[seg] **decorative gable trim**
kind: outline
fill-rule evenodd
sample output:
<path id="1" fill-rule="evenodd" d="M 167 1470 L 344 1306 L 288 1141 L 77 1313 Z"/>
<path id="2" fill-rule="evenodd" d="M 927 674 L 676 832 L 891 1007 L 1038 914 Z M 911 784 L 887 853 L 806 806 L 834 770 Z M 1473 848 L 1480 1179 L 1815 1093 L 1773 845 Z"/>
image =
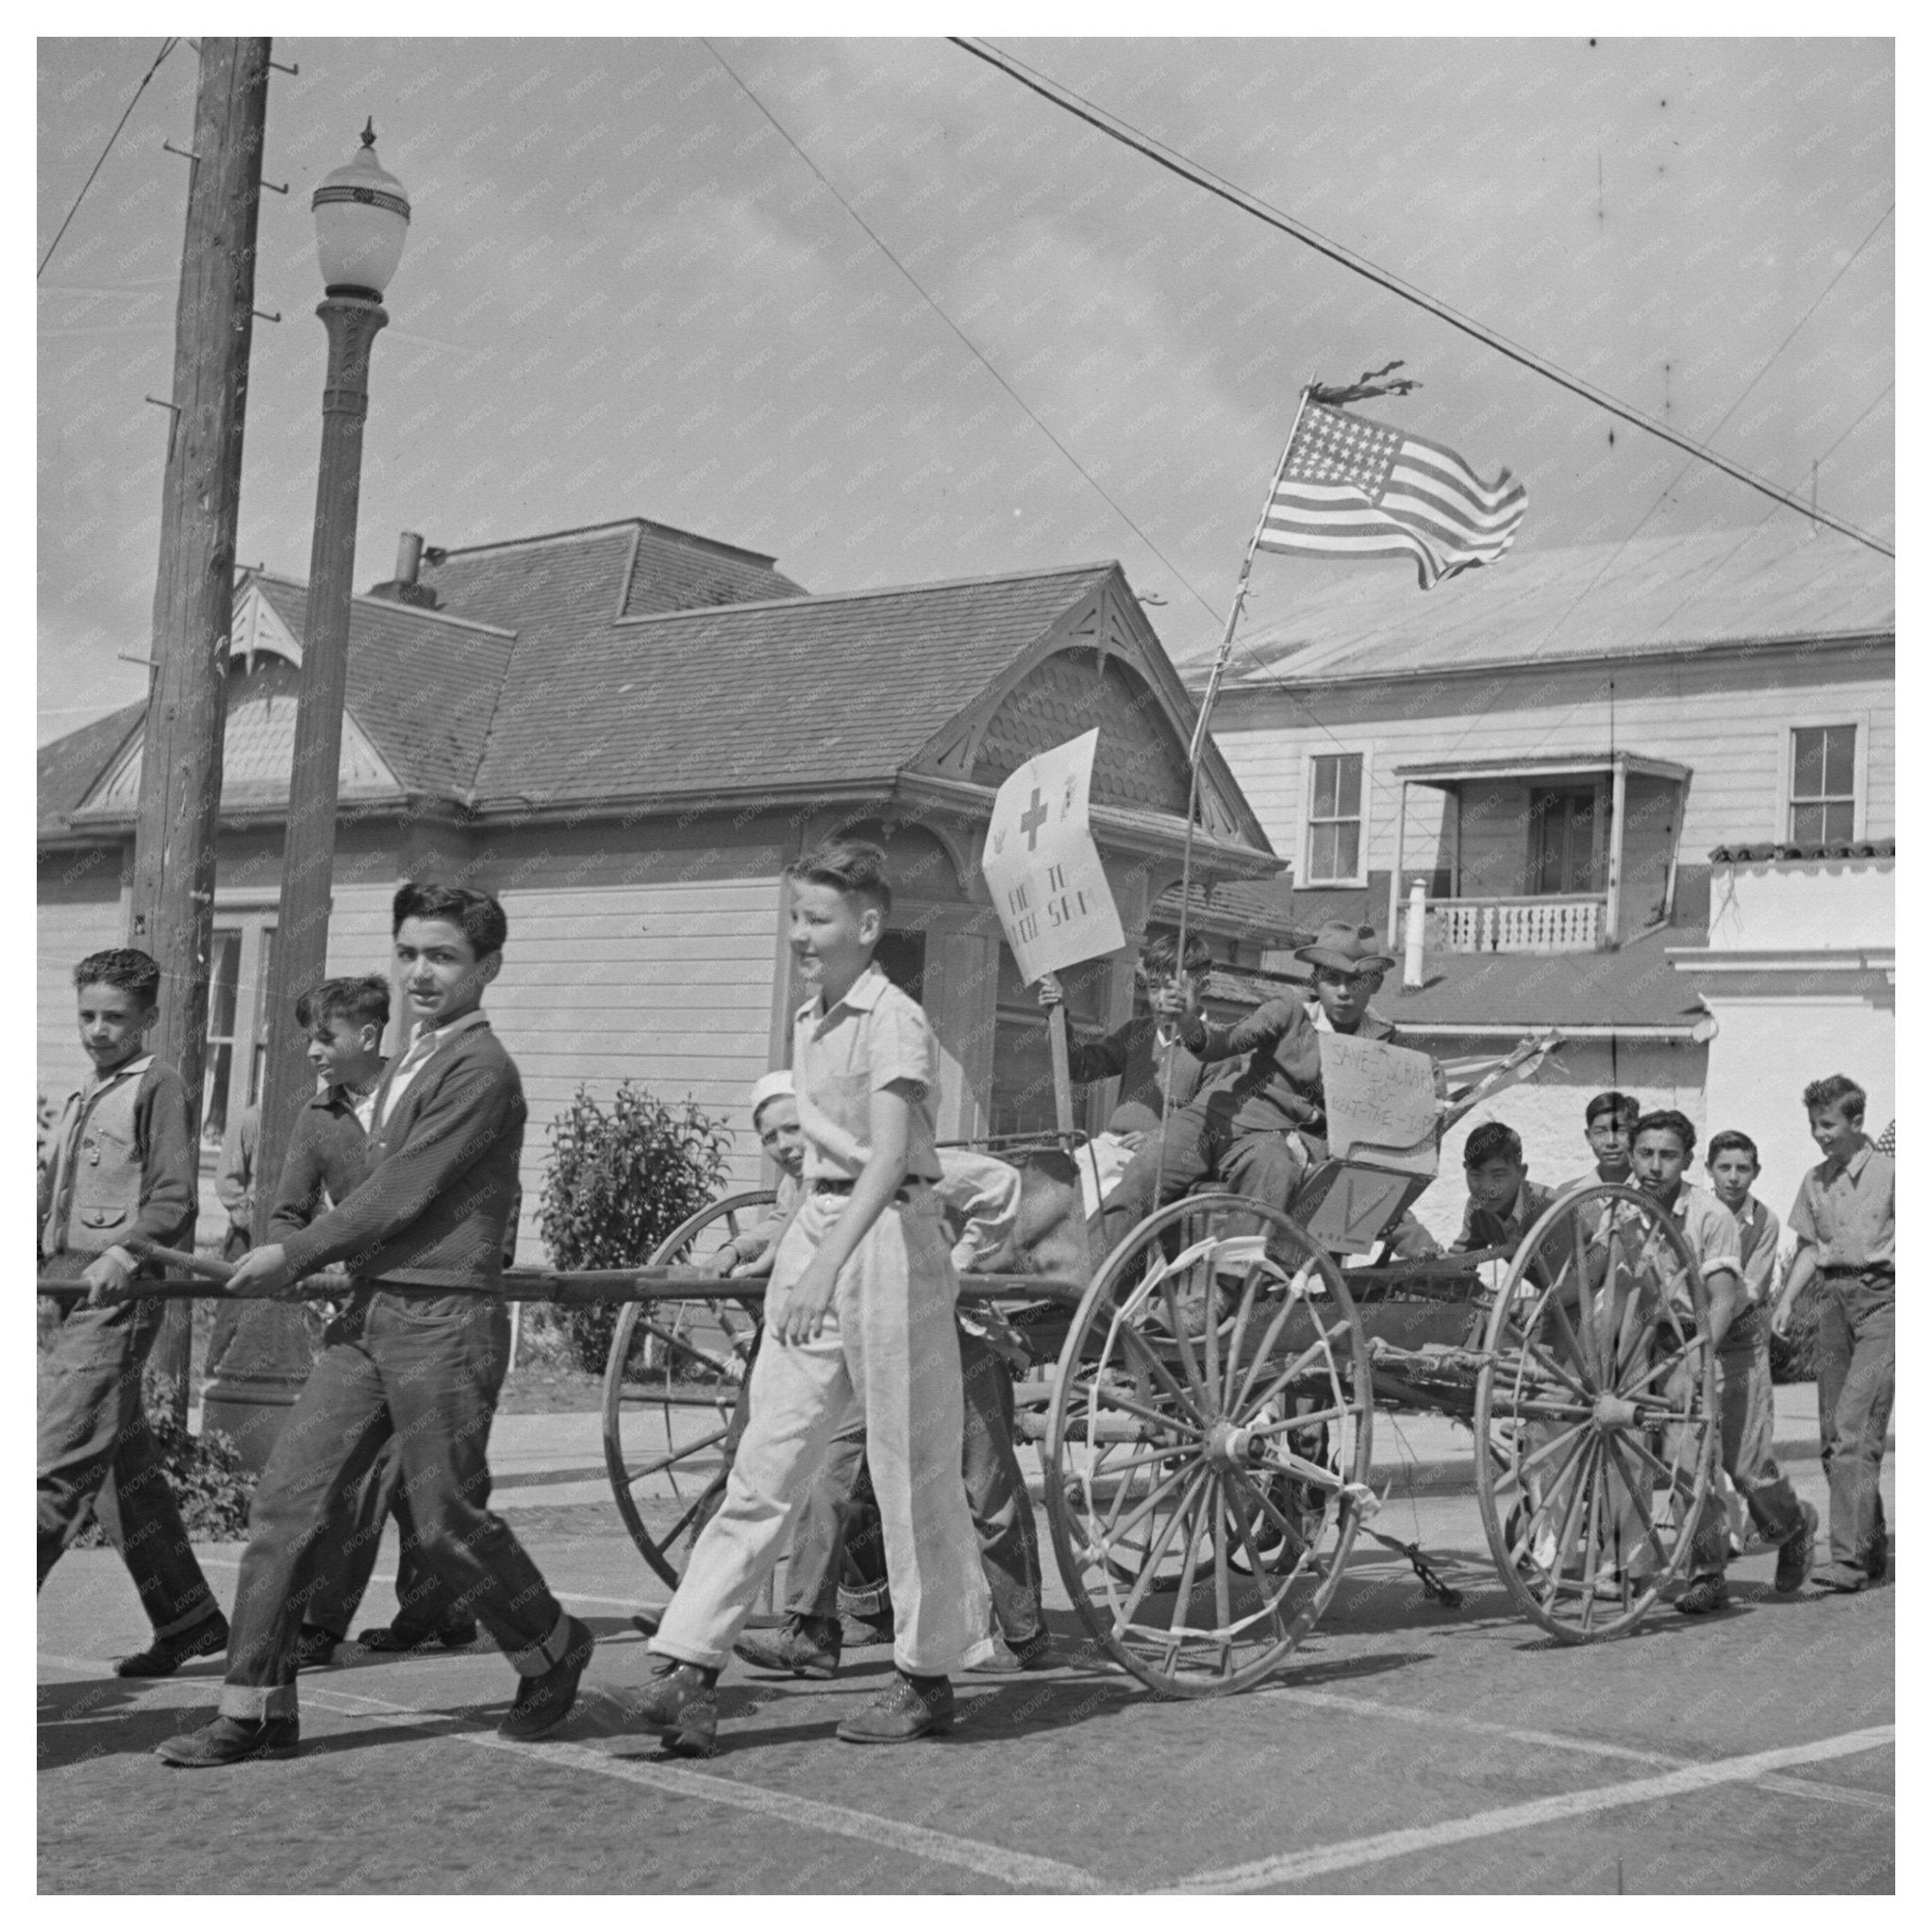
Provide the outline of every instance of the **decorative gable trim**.
<path id="1" fill-rule="evenodd" d="M 258 656 L 274 655 L 299 668 L 303 660 L 302 646 L 258 583 L 250 577 L 236 599 L 232 617 L 230 660 L 241 659 L 244 672 L 252 672 Z"/>

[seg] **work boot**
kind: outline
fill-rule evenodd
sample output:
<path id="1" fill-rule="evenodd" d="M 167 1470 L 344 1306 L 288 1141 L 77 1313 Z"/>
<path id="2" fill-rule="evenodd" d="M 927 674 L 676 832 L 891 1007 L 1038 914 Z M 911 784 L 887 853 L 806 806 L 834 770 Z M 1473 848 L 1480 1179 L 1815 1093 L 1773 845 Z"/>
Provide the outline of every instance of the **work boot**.
<path id="1" fill-rule="evenodd" d="M 878 1616 L 867 1616 L 850 1612 L 841 1617 L 839 1628 L 840 1641 L 842 1648 L 862 1649 L 892 1643 L 895 1640 L 895 1627 L 891 1613 L 890 1607 Z"/>
<path id="2" fill-rule="evenodd" d="M 541 1674 L 523 1678 L 520 1692 L 498 1728 L 498 1735 L 517 1740 L 530 1740 L 548 1733 L 567 1718 L 575 1703 L 580 1680 L 594 1647 L 594 1634 L 577 1619 L 567 1618 L 565 1651 L 558 1662 Z"/>
<path id="3" fill-rule="evenodd" d="M 836 1735 L 841 1741 L 892 1743 L 949 1733 L 957 1717 L 951 1683 L 943 1676 L 913 1678 L 902 1671 L 895 1671 L 892 1685 L 878 1698 L 838 1724 Z"/>
<path id="4" fill-rule="evenodd" d="M 837 1619 L 794 1615 L 780 1628 L 748 1632 L 734 1645 L 734 1654 L 742 1660 L 764 1670 L 785 1673 L 807 1678 L 830 1679 L 838 1668 L 841 1653 L 841 1629 Z"/>
<path id="5" fill-rule="evenodd" d="M 374 1626 L 359 1633 L 357 1641 L 362 1649 L 380 1654 L 415 1654 L 425 1652 L 434 1644 L 452 1650 L 471 1647 L 478 1640 L 478 1626 L 473 1620 L 450 1624 L 429 1632 L 416 1633 L 397 1629 L 394 1625 Z"/>
<path id="6" fill-rule="evenodd" d="M 1790 1594 L 1802 1588 L 1812 1573 L 1814 1541 L 1819 1522 L 1816 1508 L 1807 1502 L 1800 1505 L 1802 1520 L 1800 1528 L 1779 1545 L 1774 1587 L 1778 1593 Z"/>
<path id="7" fill-rule="evenodd" d="M 1694 1578 L 1677 1600 L 1676 1608 L 1685 1615 L 1706 1615 L 1727 1608 L 1729 1601 L 1725 1580 L 1722 1574 L 1712 1574 Z"/>
<path id="8" fill-rule="evenodd" d="M 717 1673 L 661 1655 L 652 1657 L 652 1675 L 640 1693 L 632 1711 L 645 1726 L 661 1736 L 666 1749 L 681 1757 L 708 1757 L 714 1751 L 718 1715 L 715 1689 Z"/>
<path id="9" fill-rule="evenodd" d="M 147 1649 L 119 1659 L 114 1666 L 116 1675 L 125 1678 L 158 1678 L 172 1675 L 181 1663 L 198 1657 L 225 1652 L 230 1630 L 226 1619 L 217 1608 L 185 1631 L 167 1637 L 157 1636 Z"/>
<path id="10" fill-rule="evenodd" d="M 1855 1593 L 1866 1588 L 1871 1579 L 1868 1571 L 1856 1565 L 1834 1560 L 1814 1571 L 1810 1580 L 1825 1590 L 1840 1593 Z"/>
<path id="11" fill-rule="evenodd" d="M 968 1667 L 971 1673 L 978 1674 L 1002 1675 L 1057 1668 L 1058 1660 L 1055 1655 L 1051 1634 L 1042 1623 L 1030 1636 L 1011 1643 L 996 1632 L 993 1640 L 994 1649 L 990 1657 Z"/>
<path id="12" fill-rule="evenodd" d="M 259 1758 L 290 1758 L 299 1751 L 299 1718 L 291 1716 L 246 1720 L 220 1717 L 197 1730 L 169 1739 L 156 1748 L 156 1756 L 175 1768 L 211 1768 Z"/>
<path id="13" fill-rule="evenodd" d="M 340 1634 L 317 1625 L 303 1624 L 298 1634 L 296 1649 L 297 1669 L 328 1667 L 333 1663 L 338 1647 L 343 1640 Z"/>

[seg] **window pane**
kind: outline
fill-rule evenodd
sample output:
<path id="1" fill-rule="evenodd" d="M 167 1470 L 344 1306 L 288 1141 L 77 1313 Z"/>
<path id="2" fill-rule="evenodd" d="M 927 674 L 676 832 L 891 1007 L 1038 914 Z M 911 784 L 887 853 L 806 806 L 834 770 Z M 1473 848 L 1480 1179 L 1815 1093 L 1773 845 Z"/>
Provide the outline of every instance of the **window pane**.
<path id="1" fill-rule="evenodd" d="M 1337 757 L 1322 756 L 1314 759 L 1313 799 L 1310 815 L 1317 818 L 1332 818 L 1336 812 L 1337 769 L 1341 761 Z"/>
<path id="2" fill-rule="evenodd" d="M 1791 808 L 1791 824 L 1790 840 L 1792 843 L 1808 844 L 1823 842 L 1824 836 L 1824 807 L 1817 804 L 1794 804 Z"/>
<path id="3" fill-rule="evenodd" d="M 1823 808 L 1824 818 L 1824 841 L 1830 843 L 1849 842 L 1854 835 L 1854 803 L 1847 801 L 1828 804 Z"/>
<path id="4" fill-rule="evenodd" d="M 1851 798 L 1855 791 L 1854 770 L 1855 726 L 1837 726 L 1824 730 L 1824 791 L 1826 796 L 1843 799 Z"/>
<path id="5" fill-rule="evenodd" d="M 1341 771 L 1339 817 L 1358 818 L 1360 813 L 1361 773 L 1362 761 L 1360 755 L 1348 755 L 1336 759 Z"/>
<path id="6" fill-rule="evenodd" d="M 1313 880 L 1326 880 L 1336 877 L 1335 861 L 1338 827 L 1331 824 L 1313 825 L 1310 830 L 1310 875 Z"/>
<path id="7" fill-rule="evenodd" d="M 1333 877 L 1352 877 L 1357 874 L 1359 839 L 1359 823 L 1344 821 L 1336 826 L 1337 847 Z"/>
<path id="8" fill-rule="evenodd" d="M 235 1025 L 242 934 L 234 930 L 218 930 L 213 935 L 210 958 L 210 987 L 208 1032 L 210 1042 L 232 1039 Z"/>
<path id="9" fill-rule="evenodd" d="M 220 1142 L 227 1124 L 227 1101 L 233 1050 L 231 1045 L 224 1044 L 210 1049 L 207 1061 L 206 1087 L 202 1122 L 202 1134 L 205 1141 Z"/>
<path id="10" fill-rule="evenodd" d="M 1824 731 L 1819 728 L 1805 727 L 1793 730 L 1793 772 L 1791 794 L 1794 800 L 1817 798 L 1822 795 L 1824 761 Z"/>

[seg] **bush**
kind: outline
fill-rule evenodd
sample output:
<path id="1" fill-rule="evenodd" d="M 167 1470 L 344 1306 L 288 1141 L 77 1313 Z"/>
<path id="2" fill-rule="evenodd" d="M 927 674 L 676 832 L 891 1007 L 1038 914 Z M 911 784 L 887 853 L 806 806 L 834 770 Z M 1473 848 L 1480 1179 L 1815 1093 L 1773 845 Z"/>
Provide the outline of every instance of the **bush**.
<path id="1" fill-rule="evenodd" d="M 246 1540 L 248 1511 L 256 1478 L 243 1465 L 232 1440 L 218 1431 L 195 1436 L 175 1423 L 164 1391 L 151 1373 L 143 1380 L 143 1401 L 148 1427 L 191 1540 L 207 1542 L 239 1541 Z M 100 1546 L 106 1540 L 97 1521 L 92 1521 L 76 1542 L 79 1547 Z"/>
<path id="2" fill-rule="evenodd" d="M 680 1114 L 626 1080 L 617 1087 L 608 1113 L 581 1085 L 567 1109 L 555 1122 L 539 1223 L 554 1266 L 561 1271 L 640 1266 L 678 1224 L 714 1200 L 723 1180 L 730 1130 L 687 1099 Z M 591 1373 L 603 1372 L 618 1313 L 615 1305 L 552 1309 L 579 1366 Z"/>
<path id="3" fill-rule="evenodd" d="M 1822 1301 L 1822 1286 L 1815 1277 L 1800 1293 L 1792 1311 L 1791 1325 L 1786 1338 L 1772 1338 L 1771 1354 L 1774 1384 L 1815 1382 L 1817 1375 L 1816 1347 Z"/>

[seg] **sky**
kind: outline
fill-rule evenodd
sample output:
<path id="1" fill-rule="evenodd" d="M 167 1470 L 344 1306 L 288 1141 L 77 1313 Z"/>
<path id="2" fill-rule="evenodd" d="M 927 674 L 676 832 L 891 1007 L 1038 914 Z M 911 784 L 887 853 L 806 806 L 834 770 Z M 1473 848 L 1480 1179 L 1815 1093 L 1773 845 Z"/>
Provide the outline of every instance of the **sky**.
<path id="1" fill-rule="evenodd" d="M 944 40 L 283 41 L 269 99 L 253 341 L 238 559 L 307 575 L 325 353 L 308 196 L 371 118 L 414 214 L 373 364 L 356 571 L 358 588 L 391 575 L 400 529 L 449 548 L 637 515 L 767 553 L 808 590 L 831 591 L 1119 558 L 1173 655 L 1212 649 L 1303 383 L 1342 381 L 1400 357 L 1422 388 L 1362 410 L 1449 443 L 1487 476 L 1507 467 L 1530 491 L 1519 550 L 1789 523 L 1808 524 L 1119 145 Z M 1432 295 L 1775 482 L 1819 503 L 1889 543 L 1893 530 L 1894 63 L 1890 41 L 1647 41 L 1003 40 L 1026 64 Z M 181 42 L 142 94 L 38 283 L 38 739 L 42 742 L 144 692 L 160 519 L 168 395 L 188 163 L 197 58 Z M 156 39 L 39 42 L 38 262 L 160 44 Z M 1262 558 L 1247 622 L 1265 625 L 1321 574 L 1412 566 Z"/>

